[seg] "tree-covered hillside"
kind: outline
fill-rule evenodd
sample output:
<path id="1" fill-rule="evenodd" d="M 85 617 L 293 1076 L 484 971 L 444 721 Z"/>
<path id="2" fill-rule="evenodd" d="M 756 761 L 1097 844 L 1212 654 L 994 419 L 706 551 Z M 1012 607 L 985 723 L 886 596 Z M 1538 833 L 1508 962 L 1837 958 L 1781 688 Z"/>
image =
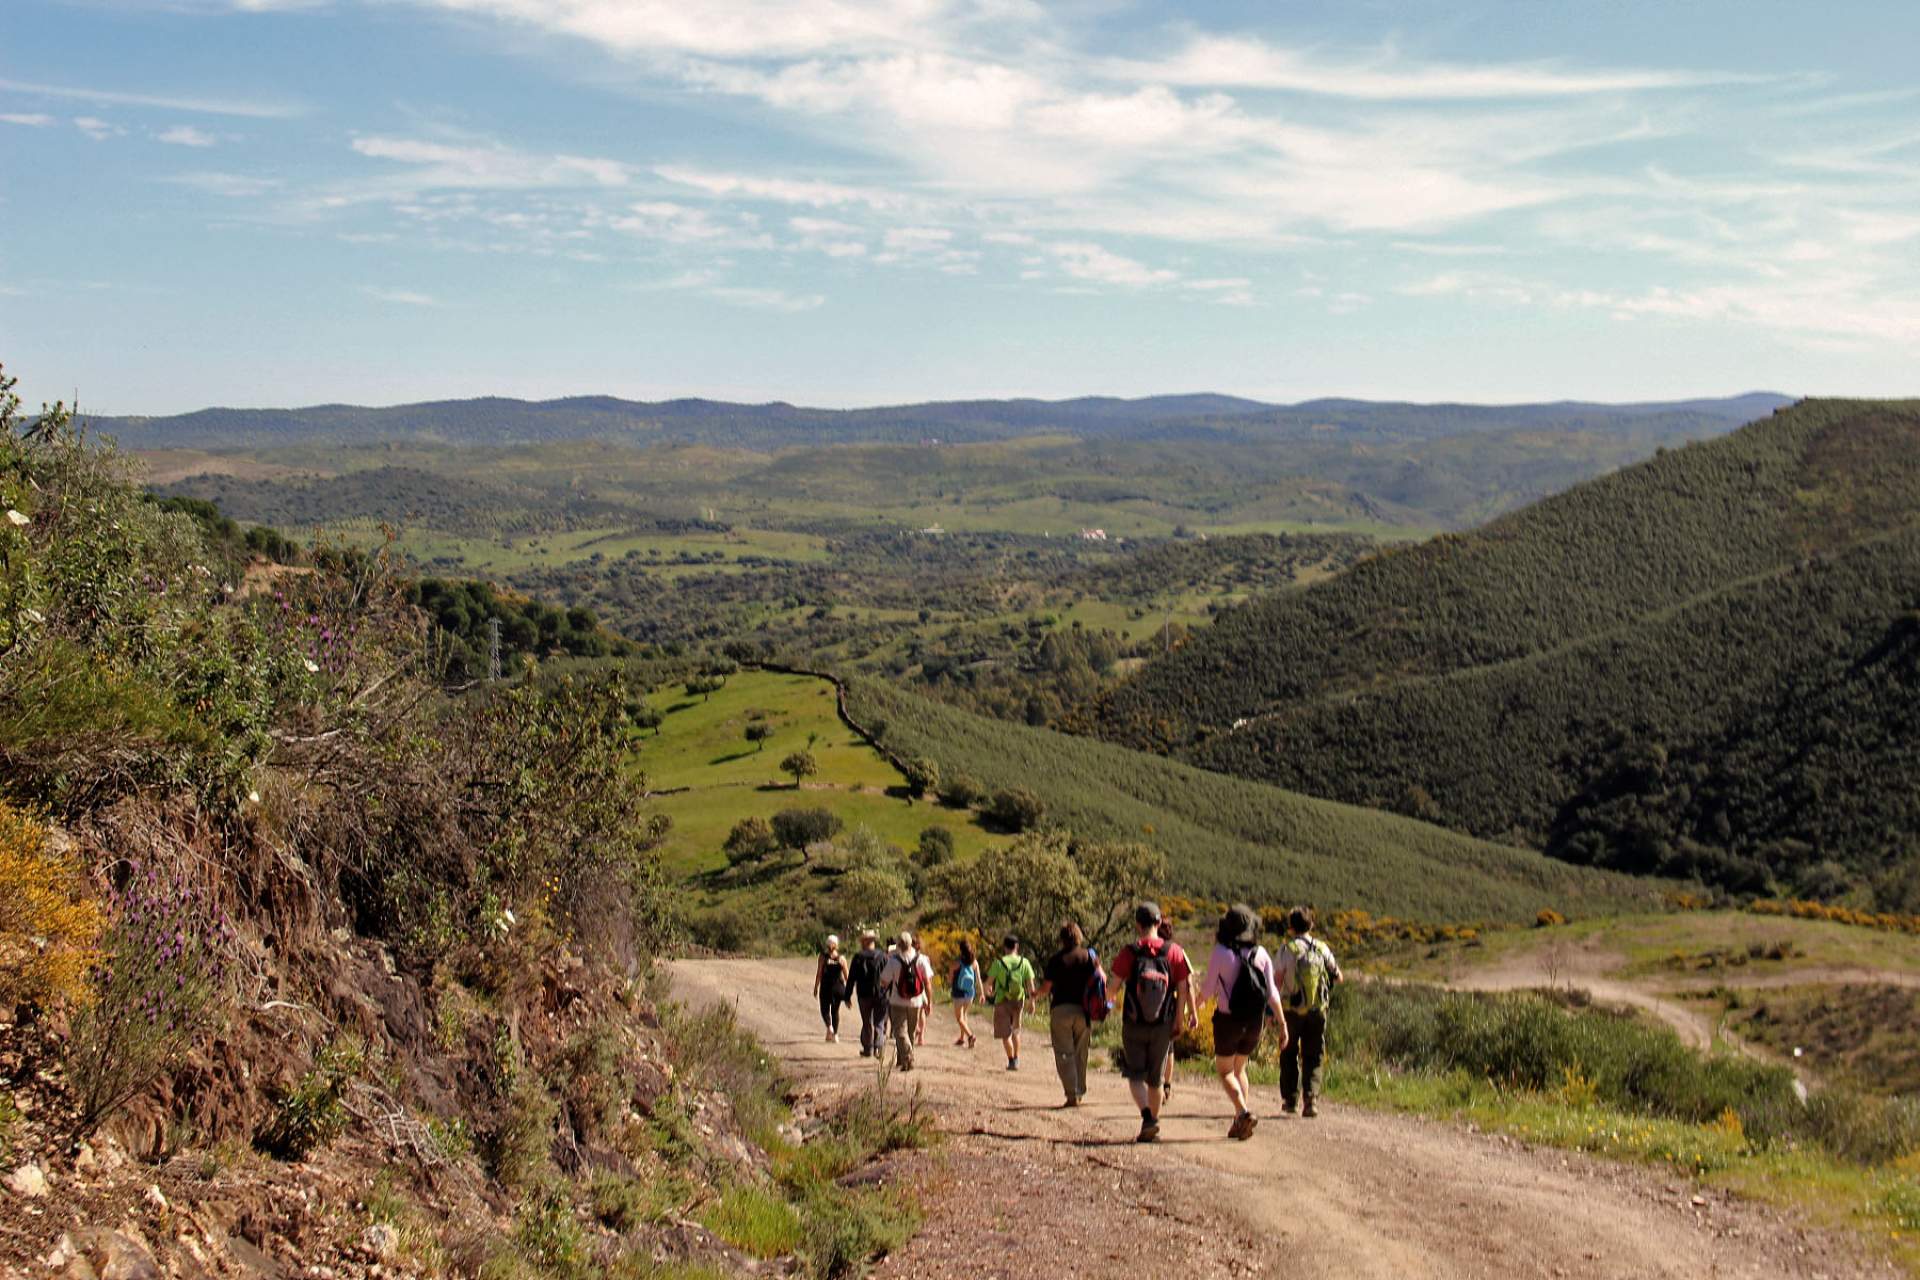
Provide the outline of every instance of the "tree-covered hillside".
<path id="1" fill-rule="evenodd" d="M 1916 670 L 1920 576 L 1920 405 L 1810 401 L 1723 440 L 1691 446 L 1574 490 L 1477 531 L 1378 556 L 1326 582 L 1237 610 L 1109 695 L 1090 721 L 1121 741 L 1173 751 L 1208 766 L 1324 795 L 1398 809 L 1481 834 L 1538 843 L 1565 857 L 1629 870 L 1689 873 L 1741 890 L 1776 884 L 1806 893 L 1874 892 L 1882 902 L 1912 904 L 1920 779 L 1920 670 Z"/>

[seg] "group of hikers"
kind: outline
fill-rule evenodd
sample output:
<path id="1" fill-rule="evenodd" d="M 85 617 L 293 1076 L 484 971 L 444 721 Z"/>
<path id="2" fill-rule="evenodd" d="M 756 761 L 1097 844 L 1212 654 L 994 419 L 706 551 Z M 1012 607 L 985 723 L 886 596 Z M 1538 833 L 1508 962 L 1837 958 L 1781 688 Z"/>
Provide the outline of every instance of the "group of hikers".
<path id="1" fill-rule="evenodd" d="M 1023 1018 L 1031 1001 L 1049 1000 L 1052 1053 L 1068 1109 L 1080 1106 L 1086 1094 L 1093 1027 L 1117 1008 L 1111 994 L 1117 984 L 1123 1074 L 1142 1119 L 1138 1142 L 1158 1140 L 1160 1112 L 1173 1091 L 1173 1041 L 1181 1031 L 1197 1029 L 1201 1009 L 1211 1001 L 1215 1070 L 1236 1113 L 1227 1137 L 1245 1141 L 1258 1124 L 1247 1068 L 1270 1024 L 1280 1047 L 1282 1110 L 1315 1117 L 1332 986 L 1344 978 L 1330 948 L 1313 934 L 1313 911 L 1298 906 L 1288 914 L 1286 939 L 1275 955 L 1260 944 L 1261 918 L 1251 907 L 1235 903 L 1220 916 L 1203 983 L 1196 991 L 1194 969 L 1157 904 L 1143 901 L 1134 912 L 1136 938 L 1113 955 L 1110 974 L 1076 922 L 1062 923 L 1053 953 L 1038 968 L 1023 951 L 1022 939 L 1010 932 L 984 973 L 971 942 L 962 940 L 946 980 L 958 1034 L 954 1046 L 972 1049 L 977 1043 L 969 1018 L 977 1002 L 992 1006 L 993 1037 L 1003 1045 L 1008 1072 L 1020 1070 Z M 861 1056 L 881 1058 L 890 1035 L 897 1070 L 912 1071 L 926 1034 L 936 980 L 933 963 L 905 929 L 882 949 L 875 929 L 864 929 L 852 957 L 843 956 L 839 937 L 828 936 L 817 965 L 814 985 L 828 1042 L 838 1042 L 841 1009 L 858 1004 Z"/>

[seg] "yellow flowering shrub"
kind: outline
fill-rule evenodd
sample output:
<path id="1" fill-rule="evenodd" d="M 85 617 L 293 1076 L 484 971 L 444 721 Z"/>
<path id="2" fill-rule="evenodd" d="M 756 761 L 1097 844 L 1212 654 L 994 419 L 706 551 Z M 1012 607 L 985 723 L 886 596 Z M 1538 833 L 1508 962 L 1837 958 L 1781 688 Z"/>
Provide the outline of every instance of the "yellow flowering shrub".
<path id="1" fill-rule="evenodd" d="M 0 800 L 0 1007 L 25 1001 L 41 1005 L 82 1003 L 87 995 L 86 975 L 98 957 L 97 943 L 104 925 L 104 911 L 89 893 L 78 861 L 50 849 L 45 828 L 27 814 Z"/>

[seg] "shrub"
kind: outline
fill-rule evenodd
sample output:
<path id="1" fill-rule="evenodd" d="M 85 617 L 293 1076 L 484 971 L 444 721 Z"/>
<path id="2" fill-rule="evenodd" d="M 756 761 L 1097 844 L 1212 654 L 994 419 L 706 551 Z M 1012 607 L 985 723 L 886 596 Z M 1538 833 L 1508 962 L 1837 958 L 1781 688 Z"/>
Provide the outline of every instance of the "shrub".
<path id="1" fill-rule="evenodd" d="M 200 890 L 181 884 L 151 867 L 134 867 L 125 887 L 111 899 L 111 922 L 102 940 L 106 956 L 96 975 L 94 998 L 76 1021 L 68 1068 L 80 1104 L 79 1126 L 84 1132 L 147 1088 L 221 1018 L 229 996 L 229 951 L 235 939 L 229 919 Z"/>
<path id="2" fill-rule="evenodd" d="M 1550 908 L 1540 910 L 1535 919 L 1535 927 L 1546 928 L 1560 926 L 1566 923 L 1565 917 L 1558 912 Z"/>
<path id="3" fill-rule="evenodd" d="M 756 937 L 756 922 L 746 908 L 738 904 L 728 904 L 693 914 L 689 921 L 689 928 L 693 941 L 699 945 L 718 952 L 738 952 L 747 949 Z"/>
<path id="4" fill-rule="evenodd" d="M 915 757 L 906 761 L 903 772 L 909 792 L 917 798 L 939 790 L 940 775 L 937 763 L 926 757 Z"/>
<path id="5" fill-rule="evenodd" d="M 859 867 L 841 876 L 831 896 L 835 912 L 850 926 L 879 925 L 909 909 L 913 901 L 912 894 L 900 878 L 875 867 Z"/>
<path id="6" fill-rule="evenodd" d="M 1034 830 L 1044 821 L 1046 811 L 1044 803 L 1037 794 L 1027 788 L 1017 787 L 999 791 L 994 794 L 987 808 L 987 815 L 990 820 L 1010 832 L 1019 833 Z"/>
<path id="7" fill-rule="evenodd" d="M 723 848 L 730 865 L 737 866 L 763 858 L 780 847 L 780 841 L 771 825 L 765 818 L 751 816 L 738 821 L 730 831 Z"/>
<path id="8" fill-rule="evenodd" d="M 518 1190 L 532 1186 L 549 1163 L 559 1105 L 536 1080 L 524 1078 L 517 1081 L 499 1109 L 495 1122 L 485 1135 L 480 1149 L 490 1173 L 508 1188 Z"/>
<path id="9" fill-rule="evenodd" d="M 344 1104 L 344 1092 L 361 1074 L 367 1061 L 362 1047 L 352 1039 L 336 1040 L 323 1048 L 293 1090 L 284 1096 L 255 1139 L 258 1149 L 283 1160 L 300 1160 L 339 1137 L 350 1120 Z"/>
<path id="10" fill-rule="evenodd" d="M 814 807 L 803 809 L 787 809 L 776 813 L 771 820 L 771 828 L 781 847 L 792 849 L 804 849 L 813 844 L 829 840 L 842 829 L 842 821 L 826 808 Z"/>
<path id="11" fill-rule="evenodd" d="M 946 775 L 938 792 L 941 802 L 956 809 L 968 809 L 979 803 L 985 796 L 984 787 L 969 774 L 959 770 Z"/>
<path id="12" fill-rule="evenodd" d="M 88 995 L 86 973 L 98 957 L 97 943 L 105 920 L 99 904 L 88 894 L 77 859 L 49 848 L 45 828 L 25 814 L 0 800 L 0 1011 L 22 1001 L 38 1005 L 78 1004 Z"/>
<path id="13" fill-rule="evenodd" d="M 920 833 L 915 859 L 921 867 L 931 870 L 952 861 L 955 853 L 955 842 L 952 832 L 945 828 L 937 827 L 927 827 Z"/>

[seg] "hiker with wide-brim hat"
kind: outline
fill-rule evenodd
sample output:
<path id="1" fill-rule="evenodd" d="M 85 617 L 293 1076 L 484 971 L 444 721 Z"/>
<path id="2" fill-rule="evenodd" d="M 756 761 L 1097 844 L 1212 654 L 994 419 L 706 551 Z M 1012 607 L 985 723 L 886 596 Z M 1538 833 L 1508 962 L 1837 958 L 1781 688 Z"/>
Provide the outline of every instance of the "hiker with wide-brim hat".
<path id="1" fill-rule="evenodd" d="M 1273 1021 L 1282 1047 L 1287 1045 L 1288 1033 L 1272 956 L 1258 942 L 1261 918 L 1246 904 L 1233 904 L 1220 918 L 1201 999 L 1215 1001 L 1212 1025 L 1215 1053 L 1215 1070 L 1235 1111 L 1235 1118 L 1227 1134 L 1230 1139 L 1247 1140 L 1257 1125 L 1247 1070 L 1270 1017 Z"/>
<path id="2" fill-rule="evenodd" d="M 876 929 L 863 928 L 860 935 L 860 949 L 851 960 L 849 989 L 858 1003 L 861 1021 L 860 1041 L 862 1057 L 880 1057 L 887 1039 L 888 1003 L 880 982 L 889 956 L 878 946 Z"/>

